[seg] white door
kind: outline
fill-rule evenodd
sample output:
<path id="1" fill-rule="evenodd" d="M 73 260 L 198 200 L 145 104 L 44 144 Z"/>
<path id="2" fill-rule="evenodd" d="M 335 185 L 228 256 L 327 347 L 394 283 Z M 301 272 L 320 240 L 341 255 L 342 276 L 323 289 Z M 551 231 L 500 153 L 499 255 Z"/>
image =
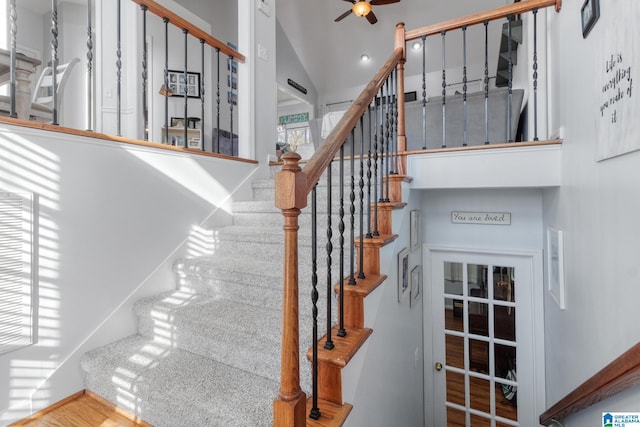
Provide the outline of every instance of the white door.
<path id="1" fill-rule="evenodd" d="M 538 425 L 536 409 L 536 370 L 534 341 L 535 335 L 533 257 L 450 251 L 431 251 L 431 304 L 433 352 L 433 426 L 493 427 Z"/>

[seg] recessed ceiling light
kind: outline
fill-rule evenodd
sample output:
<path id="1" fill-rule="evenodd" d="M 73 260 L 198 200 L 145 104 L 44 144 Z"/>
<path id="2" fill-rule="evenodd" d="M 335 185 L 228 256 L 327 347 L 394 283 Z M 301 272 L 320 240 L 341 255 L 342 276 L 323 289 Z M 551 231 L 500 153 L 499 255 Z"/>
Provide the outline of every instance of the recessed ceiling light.
<path id="1" fill-rule="evenodd" d="M 363 53 L 360 58 L 362 62 L 368 62 L 370 59 L 369 55 L 365 53 Z"/>
<path id="2" fill-rule="evenodd" d="M 417 50 L 421 49 L 422 45 L 423 44 L 419 41 L 414 41 L 412 45 L 412 48 L 415 50 Z"/>

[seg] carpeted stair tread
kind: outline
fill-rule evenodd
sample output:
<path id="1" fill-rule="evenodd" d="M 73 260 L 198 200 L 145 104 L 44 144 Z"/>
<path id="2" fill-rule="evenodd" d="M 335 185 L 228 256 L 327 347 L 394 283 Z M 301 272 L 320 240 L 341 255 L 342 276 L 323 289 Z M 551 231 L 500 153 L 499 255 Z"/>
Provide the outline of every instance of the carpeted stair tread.
<path id="1" fill-rule="evenodd" d="M 277 382 L 195 354 L 139 336 L 133 336 L 89 352 L 83 356 L 81 363 L 84 370 L 87 388 L 141 417 L 157 427 L 170 426 L 214 426 L 239 427 L 270 426 L 272 422 L 272 401 L 278 390 Z"/>

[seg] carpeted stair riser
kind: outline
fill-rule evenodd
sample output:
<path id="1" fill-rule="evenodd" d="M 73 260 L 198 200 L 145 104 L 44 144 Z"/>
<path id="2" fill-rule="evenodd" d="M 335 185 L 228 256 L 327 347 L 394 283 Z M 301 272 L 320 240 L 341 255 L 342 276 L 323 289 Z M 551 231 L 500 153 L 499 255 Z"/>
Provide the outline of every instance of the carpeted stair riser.
<path id="1" fill-rule="evenodd" d="M 81 365 L 85 373 L 85 380 L 87 388 L 141 417 L 156 427 L 196 426 L 252 427 L 272 425 L 272 411 L 271 396 L 277 395 L 278 383 L 210 359 L 138 336 L 133 336 L 87 353 L 82 358 Z"/>

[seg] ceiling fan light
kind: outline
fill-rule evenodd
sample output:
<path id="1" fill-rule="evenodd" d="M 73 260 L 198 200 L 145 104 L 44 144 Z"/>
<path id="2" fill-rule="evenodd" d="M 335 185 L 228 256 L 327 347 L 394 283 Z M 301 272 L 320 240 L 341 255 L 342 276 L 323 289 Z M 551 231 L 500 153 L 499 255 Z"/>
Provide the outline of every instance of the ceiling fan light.
<path id="1" fill-rule="evenodd" d="M 352 12 L 356 15 L 361 17 L 365 16 L 370 13 L 371 9 L 371 4 L 367 1 L 359 1 L 355 3 L 354 3 L 352 8 Z"/>

